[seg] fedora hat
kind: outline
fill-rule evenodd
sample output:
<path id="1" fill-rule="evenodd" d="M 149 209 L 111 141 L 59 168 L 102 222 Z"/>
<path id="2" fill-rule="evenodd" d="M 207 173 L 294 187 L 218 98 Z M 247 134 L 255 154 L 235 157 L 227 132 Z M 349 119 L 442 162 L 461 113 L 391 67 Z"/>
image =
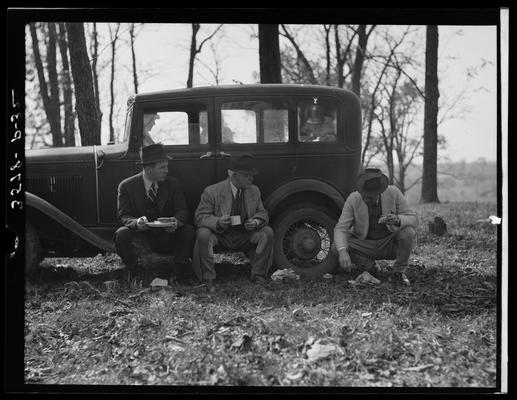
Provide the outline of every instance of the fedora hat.
<path id="1" fill-rule="evenodd" d="M 165 152 L 163 145 L 161 143 L 152 144 L 147 146 L 142 147 L 140 151 L 140 156 L 141 160 L 136 163 L 142 165 L 151 164 L 156 162 L 165 161 L 171 160 L 173 158 L 168 156 Z"/>
<path id="2" fill-rule="evenodd" d="M 247 153 L 242 155 L 231 158 L 229 164 L 228 169 L 236 172 L 249 173 L 247 174 L 258 175 L 258 170 L 254 166 L 254 158 L 251 154 Z"/>
<path id="3" fill-rule="evenodd" d="M 363 172 L 358 175 L 356 182 L 356 190 L 362 195 L 372 196 L 376 196 L 380 194 L 385 191 L 389 184 L 387 175 L 383 174 L 381 170 L 377 168 L 366 168 Z"/>

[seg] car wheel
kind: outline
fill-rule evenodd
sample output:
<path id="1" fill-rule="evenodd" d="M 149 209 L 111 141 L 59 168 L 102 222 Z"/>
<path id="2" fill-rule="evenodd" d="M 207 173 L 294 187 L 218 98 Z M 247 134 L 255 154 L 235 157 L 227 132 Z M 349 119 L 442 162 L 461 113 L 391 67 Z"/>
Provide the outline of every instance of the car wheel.
<path id="1" fill-rule="evenodd" d="M 38 235 L 36 230 L 31 224 L 27 222 L 26 224 L 25 241 L 25 269 L 26 275 L 32 271 L 39 266 L 42 259 L 41 247 Z"/>
<path id="2" fill-rule="evenodd" d="M 286 210 L 278 216 L 273 224 L 274 234 L 274 261 L 278 269 L 290 268 L 300 276 L 312 278 L 318 277 L 335 269 L 338 260 L 336 255 L 330 253 L 333 237 L 333 229 L 337 221 L 332 217 L 330 212 L 322 208 L 312 205 L 301 205 L 294 209 Z"/>

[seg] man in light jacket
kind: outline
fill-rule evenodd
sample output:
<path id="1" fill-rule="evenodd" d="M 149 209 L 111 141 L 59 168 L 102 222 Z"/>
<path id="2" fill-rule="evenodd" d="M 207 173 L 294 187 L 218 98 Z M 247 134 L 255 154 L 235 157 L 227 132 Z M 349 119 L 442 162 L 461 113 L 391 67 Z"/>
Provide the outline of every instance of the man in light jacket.
<path id="1" fill-rule="evenodd" d="M 267 282 L 267 274 L 273 259 L 273 230 L 268 226 L 269 216 L 263 205 L 259 188 L 252 183 L 255 175 L 259 173 L 254 166 L 254 157 L 250 154 L 232 157 L 228 170 L 228 178 L 206 188 L 203 192 L 198 206 L 195 212 L 194 220 L 197 227 L 192 266 L 198 278 L 204 282 L 210 292 L 214 291 L 215 272 L 213 250 L 216 246 L 221 249 L 244 251 L 250 259 L 251 267 L 251 280 L 263 284 Z"/>
<path id="2" fill-rule="evenodd" d="M 417 214 L 409 207 L 405 198 L 399 189 L 392 185 L 388 185 L 388 178 L 378 168 L 367 168 L 358 177 L 356 183 L 356 190 L 349 195 L 345 203 L 340 217 L 334 229 L 334 243 L 339 255 L 339 267 L 347 271 L 351 271 L 352 263 L 369 271 L 375 271 L 376 265 L 374 260 L 386 259 L 395 260 L 393 267 L 396 281 L 406 285 L 410 284 L 406 274 L 410 255 L 416 246 L 416 228 L 418 224 Z"/>

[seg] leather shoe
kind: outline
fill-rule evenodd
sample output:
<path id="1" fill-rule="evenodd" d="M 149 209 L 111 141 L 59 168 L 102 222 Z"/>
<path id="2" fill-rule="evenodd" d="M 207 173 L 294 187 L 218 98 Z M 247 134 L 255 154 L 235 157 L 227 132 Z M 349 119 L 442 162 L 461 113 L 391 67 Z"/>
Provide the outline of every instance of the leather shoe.
<path id="1" fill-rule="evenodd" d="M 400 285 L 410 286 L 410 282 L 405 273 L 401 272 L 396 272 L 398 273 L 394 273 L 393 280 L 395 284 Z"/>

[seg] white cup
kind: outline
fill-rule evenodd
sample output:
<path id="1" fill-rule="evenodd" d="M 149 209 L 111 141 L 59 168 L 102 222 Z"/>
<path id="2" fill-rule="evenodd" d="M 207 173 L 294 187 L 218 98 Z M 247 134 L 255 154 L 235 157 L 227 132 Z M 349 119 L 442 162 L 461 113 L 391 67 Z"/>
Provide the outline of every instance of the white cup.
<path id="1" fill-rule="evenodd" d="M 241 225 L 241 219 L 240 215 L 234 215 L 236 216 L 231 216 L 231 225 L 233 226 L 237 225 Z"/>

